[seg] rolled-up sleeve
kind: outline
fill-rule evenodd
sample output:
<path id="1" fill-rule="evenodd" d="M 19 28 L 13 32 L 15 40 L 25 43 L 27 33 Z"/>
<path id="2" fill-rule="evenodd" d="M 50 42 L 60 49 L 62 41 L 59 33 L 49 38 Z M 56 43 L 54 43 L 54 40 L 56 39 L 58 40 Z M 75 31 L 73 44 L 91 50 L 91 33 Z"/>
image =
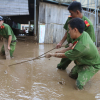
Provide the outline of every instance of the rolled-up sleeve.
<path id="1" fill-rule="evenodd" d="M 71 60 L 75 60 L 82 57 L 83 55 L 80 51 L 73 49 L 71 50 L 70 50 L 66 52 L 65 51 L 65 56 Z"/>

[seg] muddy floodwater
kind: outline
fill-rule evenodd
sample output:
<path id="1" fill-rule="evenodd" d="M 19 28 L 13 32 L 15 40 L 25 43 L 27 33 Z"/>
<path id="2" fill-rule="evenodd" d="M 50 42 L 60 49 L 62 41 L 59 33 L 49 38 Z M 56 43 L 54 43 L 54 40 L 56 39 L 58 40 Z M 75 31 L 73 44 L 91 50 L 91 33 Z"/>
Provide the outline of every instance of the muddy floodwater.
<path id="1" fill-rule="evenodd" d="M 68 75 L 71 69 L 74 65 L 74 63 L 72 62 L 67 69 L 63 71 L 56 68 L 58 63 L 60 62 L 60 58 L 55 58 L 53 57 L 49 59 L 47 58 L 43 58 L 35 60 L 30 61 L 23 63 L 11 66 L 7 66 L 10 65 L 24 61 L 30 60 L 50 50 L 56 46 L 52 44 L 43 44 L 31 43 L 17 42 L 16 49 L 14 53 L 14 57 L 11 61 L 5 60 L 5 57 L 0 56 L 0 100 L 100 100 L 100 71 L 96 74 L 92 78 L 85 86 L 85 89 L 81 91 L 77 90 L 74 88 L 75 80 L 71 79 Z M 0 49 L 2 45 L 2 42 L 0 42 Z M 54 50 L 50 52 L 54 52 L 57 50 Z M 61 82 L 62 82 L 62 84 L 58 83 Z"/>

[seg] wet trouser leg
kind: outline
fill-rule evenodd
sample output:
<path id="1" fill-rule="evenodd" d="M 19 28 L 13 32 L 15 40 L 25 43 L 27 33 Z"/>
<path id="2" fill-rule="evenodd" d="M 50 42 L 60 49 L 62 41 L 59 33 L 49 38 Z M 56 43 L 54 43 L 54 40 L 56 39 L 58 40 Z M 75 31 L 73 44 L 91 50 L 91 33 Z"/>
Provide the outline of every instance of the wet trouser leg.
<path id="1" fill-rule="evenodd" d="M 4 44 L 1 49 L 1 54 L 4 55 L 5 55 Z"/>
<path id="2" fill-rule="evenodd" d="M 16 45 L 16 42 L 14 42 L 10 44 L 10 50 L 11 48 L 10 53 L 10 57 L 13 57 L 13 53 L 15 49 Z M 1 53 L 4 55 L 5 55 L 4 44 L 1 49 Z"/>
<path id="3" fill-rule="evenodd" d="M 60 62 L 57 66 L 58 70 L 59 69 L 65 70 L 71 62 L 71 60 L 67 58 L 62 58 Z M 69 47 L 68 46 L 68 44 L 66 44 L 65 48 Z"/>
<path id="4" fill-rule="evenodd" d="M 93 75 L 99 71 L 100 69 L 96 67 L 96 66 L 100 66 L 100 65 L 95 65 L 95 68 L 94 66 L 79 66 L 75 65 L 77 66 L 73 67 L 69 75 L 71 78 L 77 79 L 76 82 L 76 87 L 81 90 L 82 88 L 83 90 L 83 87 L 86 83 L 87 82 L 91 79 Z"/>
<path id="5" fill-rule="evenodd" d="M 15 50 L 16 44 L 16 42 L 14 42 L 10 44 L 10 48 L 11 48 L 10 52 L 10 56 L 13 57 L 13 54 Z"/>
<path id="6" fill-rule="evenodd" d="M 71 60 L 67 58 L 62 58 L 61 61 L 57 66 L 58 69 L 62 69 L 65 70 L 67 68 L 65 67 L 69 67 L 68 66 L 71 62 Z"/>

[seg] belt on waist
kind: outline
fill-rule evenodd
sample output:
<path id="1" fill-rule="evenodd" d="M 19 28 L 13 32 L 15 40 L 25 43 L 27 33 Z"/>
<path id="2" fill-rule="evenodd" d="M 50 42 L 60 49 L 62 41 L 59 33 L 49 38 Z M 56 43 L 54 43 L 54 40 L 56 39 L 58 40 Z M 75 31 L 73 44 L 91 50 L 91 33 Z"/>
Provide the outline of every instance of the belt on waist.
<path id="1" fill-rule="evenodd" d="M 12 40 L 11 43 L 16 42 L 18 41 L 16 40 Z"/>

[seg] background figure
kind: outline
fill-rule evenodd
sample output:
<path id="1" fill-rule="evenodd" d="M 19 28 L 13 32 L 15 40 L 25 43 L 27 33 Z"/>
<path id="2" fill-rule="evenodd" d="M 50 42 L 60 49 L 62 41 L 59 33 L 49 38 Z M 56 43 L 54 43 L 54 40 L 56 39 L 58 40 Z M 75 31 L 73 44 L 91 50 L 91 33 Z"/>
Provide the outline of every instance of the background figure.
<path id="1" fill-rule="evenodd" d="M 65 47 L 68 47 L 69 43 L 71 43 L 75 40 L 73 39 L 71 39 L 69 32 L 68 25 L 68 21 L 69 21 L 73 18 L 77 18 L 77 17 L 82 19 L 83 20 L 85 24 L 85 28 L 84 31 L 86 31 L 89 35 L 94 43 L 95 41 L 95 35 L 93 25 L 91 21 L 86 17 L 82 15 L 82 10 L 81 3 L 76 1 L 73 1 L 68 7 L 69 13 L 70 11 L 71 16 L 69 16 L 67 21 L 66 22 L 64 26 L 64 29 L 68 30 L 67 31 L 64 36 L 62 40 L 57 44 L 56 48 L 60 48 L 67 38 L 68 45 L 67 43 Z M 71 60 L 67 58 L 63 58 L 62 60 L 61 58 L 61 62 L 57 65 L 58 70 L 59 69 L 65 70 L 71 62 Z"/>
<path id="2" fill-rule="evenodd" d="M 16 38 L 11 28 L 8 24 L 5 24 L 2 16 L 0 16 L 0 35 L 4 37 L 2 38 L 6 38 L 8 41 L 8 47 L 7 47 L 9 51 L 10 49 L 10 57 L 13 57 L 13 53 L 15 50 L 16 42 Z M 1 53 L 4 55 L 5 55 L 4 44 L 1 49 Z"/>

